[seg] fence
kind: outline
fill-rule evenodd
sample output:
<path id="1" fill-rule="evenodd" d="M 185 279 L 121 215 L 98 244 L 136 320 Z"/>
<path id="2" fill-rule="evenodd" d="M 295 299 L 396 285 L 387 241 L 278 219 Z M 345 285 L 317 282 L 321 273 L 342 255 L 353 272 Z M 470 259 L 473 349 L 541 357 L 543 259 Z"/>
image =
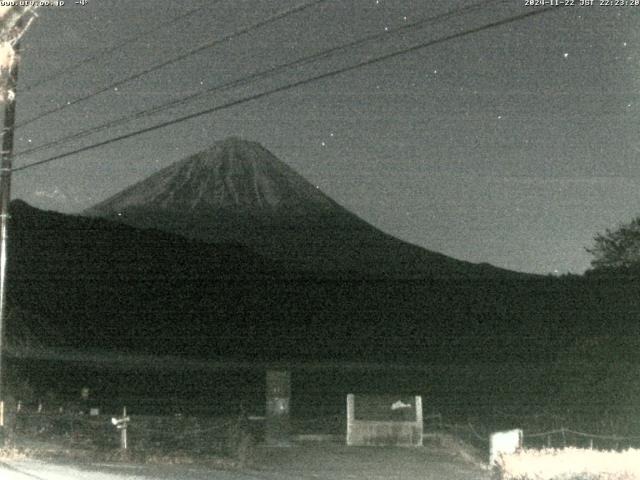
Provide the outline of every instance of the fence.
<path id="1" fill-rule="evenodd" d="M 601 429 L 596 433 L 574 426 L 566 426 L 567 419 L 557 415 L 542 414 L 522 416 L 499 412 L 495 421 L 482 421 L 474 419 L 461 423 L 452 422 L 439 413 L 428 413 L 423 416 L 425 436 L 448 432 L 488 452 L 490 434 L 496 431 L 522 427 L 524 448 L 570 447 L 615 450 L 630 448 L 640 448 L 640 436 L 629 432 L 624 435 Z M 130 448 L 163 452 L 183 450 L 193 453 L 226 453 L 229 449 L 229 443 L 237 442 L 242 432 L 249 433 L 260 443 L 263 434 L 264 417 L 257 417 L 252 421 L 244 415 L 211 416 L 167 415 L 137 415 L 133 414 L 127 430 Z M 117 449 L 121 447 L 121 434 L 112 421 L 113 415 L 88 415 L 31 406 L 16 412 L 4 411 L 8 418 L 13 417 L 8 426 L 16 435 L 44 441 L 53 437 L 63 443 L 100 448 Z M 346 416 L 338 414 L 311 418 L 292 418 L 292 429 L 294 434 L 331 434 L 323 437 L 344 440 L 346 429 Z"/>
<path id="2" fill-rule="evenodd" d="M 54 442 L 61 447 L 81 447 L 87 449 L 102 449 L 107 450 L 124 449 L 128 445 L 139 451 L 151 451 L 160 454 L 178 451 L 187 451 L 191 454 L 225 454 L 232 447 L 228 444 L 250 427 L 236 417 L 194 417 L 178 415 L 135 415 L 125 424 L 116 422 L 120 419 L 110 415 L 92 415 L 62 412 L 40 412 L 23 409 L 11 415 L 8 411 L 6 426 L 11 441 L 22 438 L 35 442 L 49 443 Z"/>
<path id="3" fill-rule="evenodd" d="M 640 435 L 628 435 L 593 433 L 581 431 L 577 429 L 562 426 L 541 431 L 523 429 L 523 448 L 547 448 L 570 447 L 615 450 L 620 450 L 630 448 L 640 448 Z M 491 433 L 504 428 L 483 428 L 470 422 L 463 424 L 454 424 L 445 422 L 440 414 L 434 414 L 424 417 L 438 420 L 432 424 L 431 430 L 438 430 L 452 432 L 473 444 L 483 447 L 489 447 Z M 511 428 L 520 427 L 521 423 L 514 421 Z"/>

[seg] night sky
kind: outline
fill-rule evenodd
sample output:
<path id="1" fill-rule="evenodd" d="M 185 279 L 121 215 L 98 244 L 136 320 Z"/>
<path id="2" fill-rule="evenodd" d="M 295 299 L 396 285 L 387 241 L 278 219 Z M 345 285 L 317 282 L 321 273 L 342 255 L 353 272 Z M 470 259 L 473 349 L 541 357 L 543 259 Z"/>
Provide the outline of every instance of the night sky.
<path id="1" fill-rule="evenodd" d="M 590 255 L 584 251 L 596 233 L 628 221 L 639 213 L 640 145 L 640 6 L 580 6 L 555 8 L 547 12 L 432 45 L 419 50 L 82 153 L 14 173 L 13 195 L 38 207 L 77 213 L 173 162 L 231 135 L 259 142 L 341 204 L 379 228 L 402 239 L 460 259 L 522 271 L 544 273 L 583 272 L 589 265 Z M 17 153 L 64 136 L 365 37 L 386 33 L 375 41 L 241 87 L 199 97 L 188 103 L 46 150 L 15 157 L 17 167 L 165 121 L 383 55 L 543 8 L 517 1 L 407 0 L 329 0 L 241 35 L 19 128 L 16 134 Z M 211 41 L 222 38 L 310 0 L 89 0 L 84 7 L 67 0 L 64 7 L 42 7 L 23 42 L 18 91 L 18 124 Z M 464 12 L 414 29 L 395 29 L 457 8 Z M 100 53 L 159 26 L 156 30 L 107 54 Z M 465 6 L 481 3 L 483 8 L 464 10 Z M 77 63 L 97 55 L 96 61 Z"/>

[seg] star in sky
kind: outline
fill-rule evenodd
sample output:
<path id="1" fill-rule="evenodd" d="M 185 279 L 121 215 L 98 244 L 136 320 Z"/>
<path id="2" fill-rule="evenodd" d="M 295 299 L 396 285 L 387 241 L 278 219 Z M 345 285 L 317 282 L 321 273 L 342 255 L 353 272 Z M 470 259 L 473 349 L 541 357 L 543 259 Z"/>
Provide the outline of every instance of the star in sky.
<path id="1" fill-rule="evenodd" d="M 171 163 L 210 146 L 212 142 L 235 134 L 261 143 L 302 174 L 314 179 L 330 197 L 390 234 L 457 258 L 526 271 L 581 271 L 589 265 L 585 249 L 594 233 L 621 222 L 638 210 L 637 185 L 627 179 L 638 177 L 636 99 L 638 76 L 640 9 L 593 8 L 554 10 L 544 15 L 480 32 L 279 94 L 195 120 L 112 144 L 16 176 L 14 194 L 43 208 L 78 212 Z M 120 93 L 96 97 L 87 107 L 76 106 L 19 132 L 24 150 L 122 114 L 147 108 L 151 90 L 179 98 L 185 85 L 197 90 L 273 66 L 296 44 L 295 59 L 347 42 L 419 20 L 477 0 L 408 2 L 372 0 L 363 5 L 356 2 L 327 2 L 325 8 L 298 13 L 291 21 L 282 20 L 197 57 L 186 57 L 177 68 L 167 68 L 134 84 L 119 86 Z M 260 20 L 297 2 L 274 0 L 267 2 L 224 2 L 229 8 L 198 17 L 126 48 L 55 83 L 23 93 L 18 103 L 20 120 L 35 116 L 46 105 L 72 104 L 81 92 L 94 90 L 166 58 L 153 58 L 149 48 L 165 37 L 175 40 L 165 46 L 178 54 L 210 37 L 212 30 L 229 33 L 252 23 L 242 20 L 249 12 Z M 28 32 L 20 82 L 26 86 L 48 76 L 52 68 L 76 63 L 122 38 L 131 38 L 144 22 L 147 28 L 183 13 L 184 4 L 200 6 L 201 0 L 139 0 L 154 7 L 124 16 L 94 2 L 96 21 L 84 14 L 80 20 L 59 9 L 50 9 Z M 455 30 L 508 16 L 507 10 L 493 6 L 454 22 L 441 22 L 421 30 L 404 29 L 403 40 L 389 31 L 383 39 L 390 52 Z M 32 191 L 48 191 L 53 182 L 66 192 L 78 191 L 82 202 L 33 195 Z M 335 67 L 326 61 L 321 68 L 302 67 L 291 77 L 281 77 L 283 84 Z M 212 96 L 200 105 L 185 105 L 171 114 L 176 116 L 223 101 Z M 504 218 L 503 211 L 518 200 L 524 205 L 517 219 Z M 401 208 L 411 209 L 415 223 L 395 220 Z M 79 146 L 111 138 L 116 132 L 104 132 L 84 141 Z M 140 118 L 131 131 L 157 122 L 155 118 Z M 45 152 L 16 160 L 22 164 L 51 155 Z M 257 85 L 238 92 L 233 98 L 263 90 Z M 361 50 L 344 55 L 343 61 L 361 59 Z M 391 185 L 391 195 L 381 193 L 380 185 Z M 380 44 L 373 44 L 369 55 L 378 55 Z M 380 168 L 393 158 L 395 169 Z M 480 230 L 487 236 L 470 243 Z M 395 201 L 377 203 L 377 195 Z M 553 251 L 569 252 L 560 260 Z M 249 5 L 262 11 L 248 12 Z"/>

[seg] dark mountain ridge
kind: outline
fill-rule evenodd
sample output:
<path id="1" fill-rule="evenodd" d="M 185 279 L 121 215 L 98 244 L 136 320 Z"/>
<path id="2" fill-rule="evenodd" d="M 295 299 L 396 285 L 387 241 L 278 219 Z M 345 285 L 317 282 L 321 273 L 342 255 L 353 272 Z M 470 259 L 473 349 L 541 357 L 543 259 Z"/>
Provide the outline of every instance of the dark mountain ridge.
<path id="1" fill-rule="evenodd" d="M 107 220 L 40 211 L 18 200 L 11 203 L 8 276 L 9 280 L 8 296 L 12 305 L 51 321 L 43 332 L 42 322 L 36 327 L 45 343 L 53 341 L 59 346 L 110 348 L 135 348 L 136 342 L 143 351 L 155 345 L 154 332 L 165 330 L 165 342 L 171 330 L 178 337 L 180 331 L 205 317 L 204 306 L 221 293 L 216 290 L 222 285 L 267 279 L 280 274 L 280 266 L 237 244 L 216 245 L 199 242 L 156 230 L 141 230 Z M 159 351 L 166 347 L 156 344 Z"/>
<path id="2" fill-rule="evenodd" d="M 603 282 L 599 279 L 509 278 L 386 279 L 378 277 L 322 277 L 285 271 L 241 246 L 207 244 L 152 230 L 141 230 L 106 220 L 39 211 L 21 202 L 13 202 L 10 229 L 9 256 L 9 301 L 38 321 L 25 330 L 39 334 L 41 343 L 86 350 L 106 350 L 206 358 L 233 358 L 257 360 L 289 359 L 392 362 L 536 361 L 552 359 L 582 338 L 609 336 L 613 342 L 637 333 L 636 312 L 640 310 L 639 281 Z"/>

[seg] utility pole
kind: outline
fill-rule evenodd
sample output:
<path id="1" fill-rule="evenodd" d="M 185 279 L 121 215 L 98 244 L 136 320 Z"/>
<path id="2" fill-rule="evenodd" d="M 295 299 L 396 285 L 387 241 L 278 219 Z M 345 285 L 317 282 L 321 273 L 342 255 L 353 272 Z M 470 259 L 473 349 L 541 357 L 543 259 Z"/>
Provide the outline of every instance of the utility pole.
<path id="1" fill-rule="evenodd" d="M 14 48 L 15 55 L 11 64 L 8 77 L 5 85 L 6 99 L 4 117 L 4 123 L 2 131 L 2 149 L 0 153 L 0 401 L 4 400 L 3 382 L 4 372 L 2 367 L 4 326 L 6 321 L 6 291 L 7 245 L 11 178 L 15 120 L 16 100 L 15 92 L 17 83 L 18 69 L 19 41 Z"/>
<path id="2" fill-rule="evenodd" d="M 8 74 L 0 86 L 0 90 L 5 104 L 4 123 L 2 130 L 2 149 L 0 153 L 0 411 L 4 414 L 3 382 L 4 372 L 2 366 L 4 325 L 6 321 L 6 294 L 7 244 L 12 163 L 15 123 L 16 101 L 16 90 L 18 74 L 19 54 L 19 44 L 20 38 L 26 28 L 23 22 L 23 16 L 29 9 L 14 7 L 8 8 L 3 6 L 2 27 L 2 44 L 1 49 L 4 63 L 0 65 L 0 70 L 4 69 L 8 70 Z M 4 435 L 4 425 L 3 422 L 0 426 L 0 432 Z M 4 415 L 0 415 L 0 420 L 4 422 Z"/>

